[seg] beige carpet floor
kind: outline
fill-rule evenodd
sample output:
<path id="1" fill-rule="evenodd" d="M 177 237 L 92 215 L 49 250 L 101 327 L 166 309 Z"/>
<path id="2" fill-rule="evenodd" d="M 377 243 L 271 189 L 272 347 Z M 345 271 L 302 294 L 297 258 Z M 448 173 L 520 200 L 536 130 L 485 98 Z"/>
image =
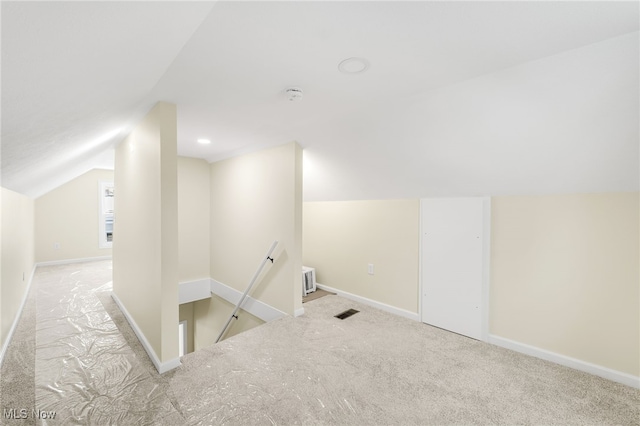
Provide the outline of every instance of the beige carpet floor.
<path id="1" fill-rule="evenodd" d="M 3 409 L 18 408 L 56 411 L 56 418 L 42 422 L 31 417 L 20 421 L 1 418 L 1 424 L 88 424 L 193 425 L 200 424 L 269 425 L 318 424 L 347 425 L 543 424 L 640 425 L 640 390 L 411 321 L 335 296 L 326 296 L 305 305 L 305 315 L 297 318 L 288 317 L 263 325 L 182 358 L 182 367 L 159 376 L 132 331 L 110 296 L 111 271 L 109 262 L 39 268 L 17 332 L 0 371 L 0 400 Z M 342 321 L 332 316 L 352 307 L 360 312 Z"/>

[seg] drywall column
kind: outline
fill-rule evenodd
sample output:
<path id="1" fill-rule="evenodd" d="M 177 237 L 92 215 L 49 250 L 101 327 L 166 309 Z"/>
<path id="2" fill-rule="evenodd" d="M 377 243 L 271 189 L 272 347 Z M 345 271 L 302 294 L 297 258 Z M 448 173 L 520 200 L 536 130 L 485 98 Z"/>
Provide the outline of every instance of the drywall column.
<path id="1" fill-rule="evenodd" d="M 292 315 L 302 308 L 301 294 L 302 240 L 302 150 L 296 142 L 211 164 L 211 278 L 243 292 L 274 239 L 280 243 L 275 253 L 276 261 L 256 286 L 251 296 L 288 314 Z"/>
<path id="2" fill-rule="evenodd" d="M 1 257 L 0 261 L 2 265 L 0 287 L 0 355 L 2 354 L 13 326 L 19 314 L 27 293 L 34 267 L 34 201 L 26 196 L 1 187 L 0 199 L 1 221 Z"/>
<path id="3" fill-rule="evenodd" d="M 492 231 L 490 313 L 490 333 L 494 336 L 637 377 L 640 373 L 639 240 L 639 193 L 599 194 L 517 197 L 496 197 L 492 199 Z"/>
<path id="4" fill-rule="evenodd" d="M 177 137 L 175 105 L 159 102 L 116 150 L 115 167 L 115 208 L 113 252 L 113 294 L 156 366 L 161 373 L 179 365 L 178 352 L 178 238 L 177 191 Z"/>

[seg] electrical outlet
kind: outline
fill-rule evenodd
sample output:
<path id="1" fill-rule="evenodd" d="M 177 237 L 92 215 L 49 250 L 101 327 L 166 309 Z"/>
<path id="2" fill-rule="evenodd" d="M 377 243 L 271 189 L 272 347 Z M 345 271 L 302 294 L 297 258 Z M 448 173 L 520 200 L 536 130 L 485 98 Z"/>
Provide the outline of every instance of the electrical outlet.
<path id="1" fill-rule="evenodd" d="M 60 243 L 56 242 L 55 242 L 53 246 L 54 246 L 54 250 L 59 250 L 60 248 Z"/>
<path id="2" fill-rule="evenodd" d="M 368 264 L 367 270 L 369 275 L 374 275 L 374 265 L 372 264 Z"/>

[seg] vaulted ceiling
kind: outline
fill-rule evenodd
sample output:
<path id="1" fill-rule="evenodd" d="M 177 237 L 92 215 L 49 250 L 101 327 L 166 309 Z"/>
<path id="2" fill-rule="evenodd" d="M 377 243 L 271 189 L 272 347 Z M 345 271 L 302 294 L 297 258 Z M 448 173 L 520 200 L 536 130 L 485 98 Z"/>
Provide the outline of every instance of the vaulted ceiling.
<path id="1" fill-rule="evenodd" d="M 639 3 L 635 2 L 29 2 L 2 2 L 2 186 L 35 197 L 95 166 L 111 167 L 114 147 L 156 101 L 170 101 L 178 106 L 178 154 L 212 161 L 295 140 L 305 148 L 305 200 L 316 200 L 639 190 Z M 365 58 L 371 66 L 363 73 L 343 74 L 337 64 L 350 57 Z M 293 86 L 303 89 L 303 100 L 290 103 L 283 92 Z M 211 140 L 209 146 L 196 143 L 199 137 Z"/>

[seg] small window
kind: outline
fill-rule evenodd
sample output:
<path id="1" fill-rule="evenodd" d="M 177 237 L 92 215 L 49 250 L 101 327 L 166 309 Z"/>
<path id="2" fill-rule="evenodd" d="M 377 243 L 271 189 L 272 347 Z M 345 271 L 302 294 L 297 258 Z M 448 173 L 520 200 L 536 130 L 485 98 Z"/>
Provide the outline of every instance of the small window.
<path id="1" fill-rule="evenodd" d="M 113 239 L 114 217 L 114 186 L 113 182 L 100 181 L 99 184 L 99 235 L 99 248 L 111 248 Z"/>

